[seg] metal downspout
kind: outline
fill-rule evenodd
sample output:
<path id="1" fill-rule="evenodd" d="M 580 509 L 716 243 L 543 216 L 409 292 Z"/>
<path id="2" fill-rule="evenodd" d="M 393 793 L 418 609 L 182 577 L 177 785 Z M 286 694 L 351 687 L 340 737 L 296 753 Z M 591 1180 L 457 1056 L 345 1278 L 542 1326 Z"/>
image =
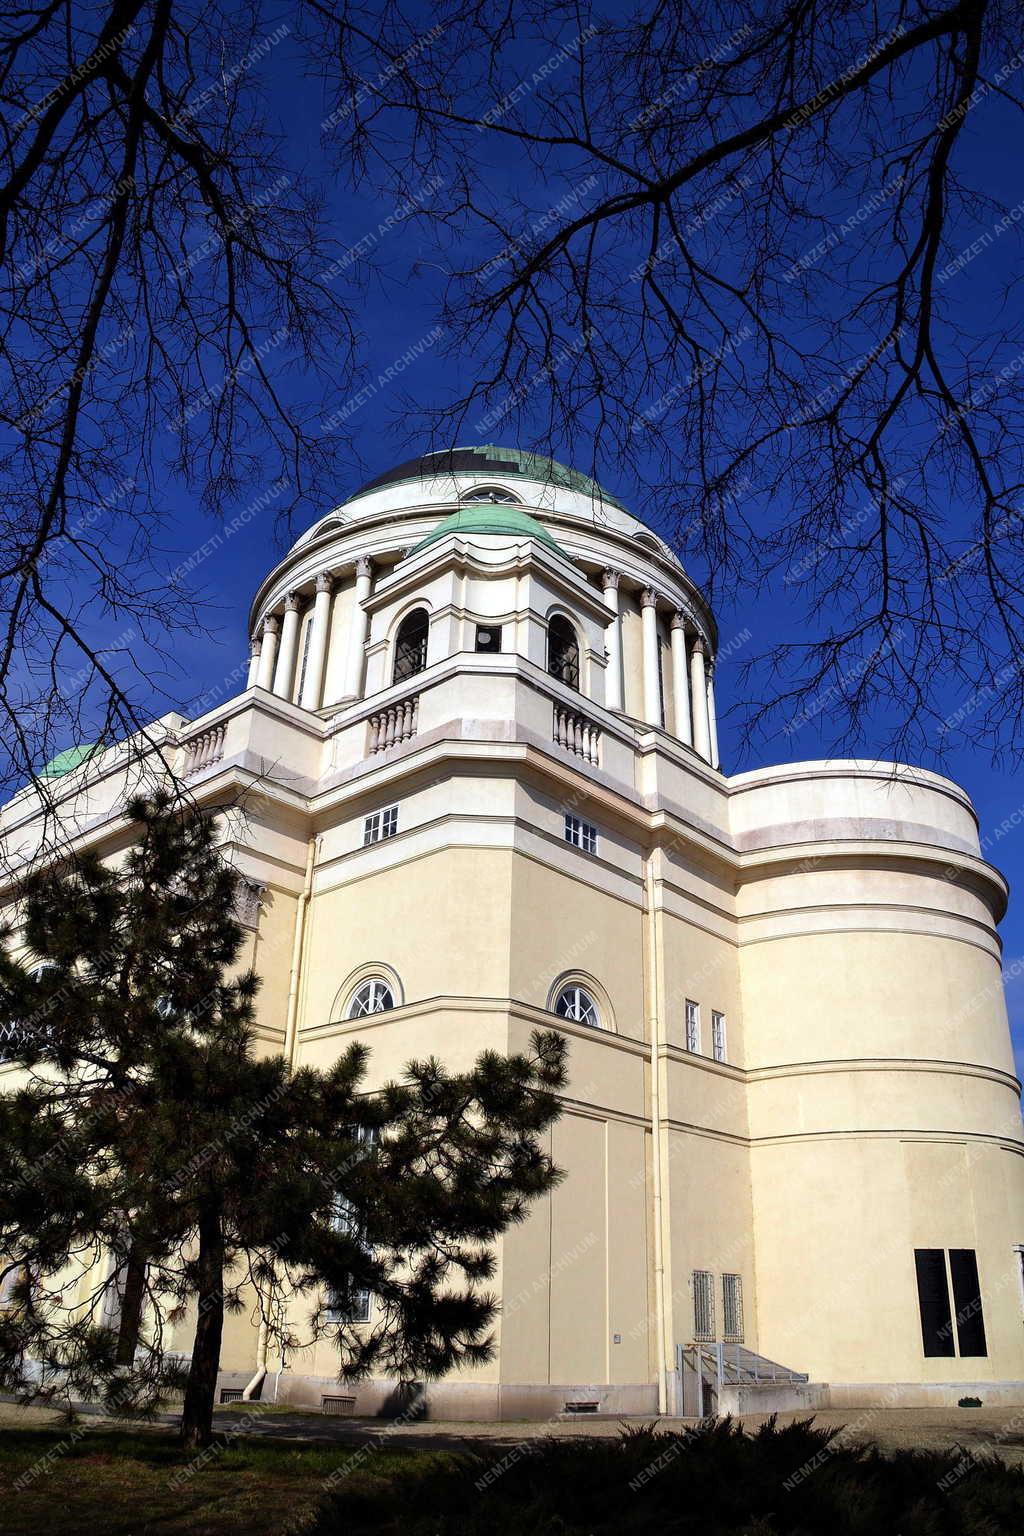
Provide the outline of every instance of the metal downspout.
<path id="1" fill-rule="evenodd" d="M 313 870 L 318 839 L 313 835 L 309 843 L 304 883 L 297 905 L 296 912 L 287 1004 L 284 1054 L 289 1066 L 293 1066 L 297 1034 L 298 997 L 306 912 L 311 893 Z"/>
<path id="2" fill-rule="evenodd" d="M 650 1043 L 652 1163 L 652 1204 L 655 1299 L 656 1346 L 658 1358 L 658 1413 L 664 1416 L 668 1411 L 668 1385 L 666 1367 L 665 1259 L 663 1224 L 663 1153 L 661 1087 L 661 1056 L 662 1034 L 658 987 L 659 960 L 656 922 L 655 883 L 652 853 L 645 860 L 644 878 L 647 933 L 648 1007 L 648 1030 Z"/>

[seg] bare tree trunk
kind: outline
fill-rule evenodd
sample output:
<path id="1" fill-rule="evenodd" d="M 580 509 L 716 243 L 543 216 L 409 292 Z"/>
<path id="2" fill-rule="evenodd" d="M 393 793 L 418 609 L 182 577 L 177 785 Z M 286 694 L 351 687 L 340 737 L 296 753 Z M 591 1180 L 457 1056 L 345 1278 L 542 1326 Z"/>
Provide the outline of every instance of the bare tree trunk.
<path id="1" fill-rule="evenodd" d="M 130 1366 L 133 1362 L 138 1341 L 145 1295 L 146 1261 L 138 1246 L 133 1243 L 127 1262 L 121 1304 L 116 1363 Z"/>
<path id="2" fill-rule="evenodd" d="M 182 1443 L 188 1448 L 201 1448 L 211 1443 L 213 1432 L 213 1409 L 222 1338 L 224 1305 L 223 1288 L 224 1247 L 219 1204 L 214 1201 L 202 1207 L 199 1222 L 198 1282 L 197 1287 L 198 1315 L 190 1368 L 184 1401 L 181 1430 Z"/>

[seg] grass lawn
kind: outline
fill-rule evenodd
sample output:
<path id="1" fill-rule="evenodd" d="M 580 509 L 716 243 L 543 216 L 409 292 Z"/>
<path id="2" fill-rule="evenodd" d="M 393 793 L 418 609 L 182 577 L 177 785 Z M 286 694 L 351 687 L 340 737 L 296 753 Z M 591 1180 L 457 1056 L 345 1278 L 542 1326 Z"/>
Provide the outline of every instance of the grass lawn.
<path id="1" fill-rule="evenodd" d="M 298 1536 L 309 1529 L 312 1515 L 324 1496 L 324 1481 L 330 1477 L 379 1486 L 379 1465 L 391 1459 L 379 1451 L 359 1451 L 351 1446 L 324 1448 L 236 1437 L 197 1458 L 180 1451 L 170 1431 L 116 1432 L 92 1429 L 84 1419 L 76 1426 L 0 1430 L 0 1529 L 4 1536 L 164 1536 Z M 402 1455 L 409 1462 L 437 1460 L 437 1452 L 413 1451 Z"/>
<path id="2" fill-rule="evenodd" d="M 170 1431 L 92 1429 L 87 1421 L 0 1429 L 0 1529 L 8 1536 L 228 1536 L 496 1536 L 813 1536 L 1000 1536 L 1024 1532 L 1024 1468 L 999 1460 L 985 1448 L 880 1451 L 804 1422 L 749 1428 L 725 1420 L 678 1432 L 634 1429 L 615 1436 L 482 1441 L 451 1449 L 419 1448 L 409 1444 L 312 1446 L 283 1439 L 249 1438 L 234 1432 L 197 1458 L 180 1451 Z"/>

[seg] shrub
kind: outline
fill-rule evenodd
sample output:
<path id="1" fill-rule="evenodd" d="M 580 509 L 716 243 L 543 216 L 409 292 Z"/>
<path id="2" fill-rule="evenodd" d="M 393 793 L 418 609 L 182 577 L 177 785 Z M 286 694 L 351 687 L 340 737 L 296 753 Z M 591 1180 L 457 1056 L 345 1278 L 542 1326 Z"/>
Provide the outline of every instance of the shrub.
<path id="1" fill-rule="evenodd" d="M 486 1453 L 462 1453 L 403 1468 L 372 1489 L 342 1483 L 324 1505 L 313 1528 L 317 1536 L 368 1536 L 401 1531 L 405 1536 L 612 1536 L 663 1536 L 667 1532 L 693 1536 L 876 1536 L 893 1531 L 905 1536 L 987 1536 L 1024 1529 L 1024 1470 L 962 1451 L 902 1451 L 886 1456 L 874 1448 L 844 1443 L 838 1430 L 815 1428 L 812 1419 L 780 1427 L 773 1419 L 750 1434 L 727 1417 L 676 1433 L 644 1427 L 604 1439 L 552 1438 L 490 1445 Z"/>

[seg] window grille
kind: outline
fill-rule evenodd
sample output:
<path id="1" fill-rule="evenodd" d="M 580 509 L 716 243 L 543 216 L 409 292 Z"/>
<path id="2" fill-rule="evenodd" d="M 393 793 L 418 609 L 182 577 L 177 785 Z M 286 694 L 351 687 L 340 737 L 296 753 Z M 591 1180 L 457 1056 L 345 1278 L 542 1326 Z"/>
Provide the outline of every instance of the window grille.
<path id="1" fill-rule="evenodd" d="M 723 1331 L 725 1340 L 739 1343 L 743 1341 L 742 1277 L 738 1274 L 722 1274 L 723 1292 Z"/>
<path id="2" fill-rule="evenodd" d="M 701 1270 L 694 1270 L 693 1276 L 694 1322 L 694 1342 L 715 1341 L 714 1277 L 712 1272 Z"/>

